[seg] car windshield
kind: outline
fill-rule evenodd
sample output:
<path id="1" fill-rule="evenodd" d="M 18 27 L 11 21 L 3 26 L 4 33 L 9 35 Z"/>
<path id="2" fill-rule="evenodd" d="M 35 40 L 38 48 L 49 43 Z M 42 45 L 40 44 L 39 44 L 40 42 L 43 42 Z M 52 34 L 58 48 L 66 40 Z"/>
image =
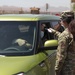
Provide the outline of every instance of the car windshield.
<path id="1" fill-rule="evenodd" d="M 36 28 L 35 30 L 36 26 L 36 22 L 32 21 L 27 21 L 29 22 L 23 21 L 0 21 L 0 54 L 3 53 L 11 53 L 15 52 L 13 53 L 18 52 L 28 52 L 32 51 L 34 46 L 35 32 Z"/>

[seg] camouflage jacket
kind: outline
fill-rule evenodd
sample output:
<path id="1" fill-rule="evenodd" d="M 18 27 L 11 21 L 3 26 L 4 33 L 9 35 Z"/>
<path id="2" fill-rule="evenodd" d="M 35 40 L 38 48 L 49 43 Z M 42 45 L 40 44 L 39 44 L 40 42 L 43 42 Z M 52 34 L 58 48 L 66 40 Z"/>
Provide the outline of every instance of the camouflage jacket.
<path id="1" fill-rule="evenodd" d="M 55 70 L 60 72 L 61 70 L 62 74 L 63 75 L 75 75 L 75 41 L 73 41 L 73 37 L 71 33 L 69 32 L 67 28 L 59 35 L 58 40 L 58 45 L 56 57 Z"/>
<path id="2" fill-rule="evenodd" d="M 61 32 L 58 31 L 52 28 L 48 29 L 48 32 L 53 33 L 55 38 L 55 39 L 59 39 L 58 38 L 61 33 Z"/>

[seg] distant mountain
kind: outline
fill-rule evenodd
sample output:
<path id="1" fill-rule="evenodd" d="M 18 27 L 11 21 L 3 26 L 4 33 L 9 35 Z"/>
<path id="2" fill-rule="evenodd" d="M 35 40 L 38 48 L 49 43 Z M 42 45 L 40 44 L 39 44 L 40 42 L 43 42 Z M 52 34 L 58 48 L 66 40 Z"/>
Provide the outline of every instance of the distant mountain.
<path id="1" fill-rule="evenodd" d="M 61 6 L 60 7 L 56 7 L 50 6 L 47 10 L 47 11 L 54 12 L 61 12 L 66 10 L 70 10 L 70 8 Z M 41 12 L 42 11 L 46 11 L 46 8 L 44 7 L 40 7 Z"/>
<path id="2" fill-rule="evenodd" d="M 0 6 L 0 10 L 9 11 L 21 11 L 19 10 L 23 9 L 23 11 L 30 11 L 30 10 L 29 6 L 28 8 L 20 7 L 13 6 L 9 6 L 3 5 L 5 6 Z M 66 10 L 70 10 L 70 8 L 66 7 L 61 7 L 63 6 L 57 7 L 49 6 L 48 10 L 47 11 L 52 12 L 61 12 Z M 38 8 L 40 8 L 40 11 L 46 11 L 46 9 L 46 8 L 47 7 L 43 6 Z"/>
<path id="3" fill-rule="evenodd" d="M 9 10 L 7 11 L 16 10 L 20 10 L 21 7 L 12 6 L 8 6 L 4 5 L 5 6 L 0 6 L 0 10 Z"/>

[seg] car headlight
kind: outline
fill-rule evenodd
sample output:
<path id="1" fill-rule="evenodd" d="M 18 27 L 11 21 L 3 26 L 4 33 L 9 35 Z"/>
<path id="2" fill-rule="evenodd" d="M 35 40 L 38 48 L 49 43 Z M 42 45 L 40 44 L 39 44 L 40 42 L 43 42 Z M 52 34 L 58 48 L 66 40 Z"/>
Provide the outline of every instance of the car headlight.
<path id="1" fill-rule="evenodd" d="M 24 73 L 18 73 L 20 74 L 16 74 L 19 75 L 24 75 Z"/>
<path id="2" fill-rule="evenodd" d="M 21 73 L 13 74 L 16 75 L 27 75 L 23 72 L 19 72 Z"/>

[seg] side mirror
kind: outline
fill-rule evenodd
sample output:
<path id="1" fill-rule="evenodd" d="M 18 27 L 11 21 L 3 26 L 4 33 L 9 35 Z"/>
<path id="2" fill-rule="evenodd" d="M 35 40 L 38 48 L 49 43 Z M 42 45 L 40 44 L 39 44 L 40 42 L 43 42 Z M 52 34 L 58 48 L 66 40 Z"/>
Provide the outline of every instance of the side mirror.
<path id="1" fill-rule="evenodd" d="M 44 43 L 44 47 L 49 47 L 54 46 L 58 46 L 58 41 L 56 40 L 48 40 Z"/>
<path id="2" fill-rule="evenodd" d="M 44 43 L 44 47 L 41 47 L 37 50 L 39 51 L 52 50 L 56 50 L 58 45 L 58 41 L 56 40 L 48 40 Z"/>
<path id="3" fill-rule="evenodd" d="M 57 49 L 58 43 L 58 41 L 56 40 L 48 40 L 44 43 L 44 47 L 51 50 Z"/>

